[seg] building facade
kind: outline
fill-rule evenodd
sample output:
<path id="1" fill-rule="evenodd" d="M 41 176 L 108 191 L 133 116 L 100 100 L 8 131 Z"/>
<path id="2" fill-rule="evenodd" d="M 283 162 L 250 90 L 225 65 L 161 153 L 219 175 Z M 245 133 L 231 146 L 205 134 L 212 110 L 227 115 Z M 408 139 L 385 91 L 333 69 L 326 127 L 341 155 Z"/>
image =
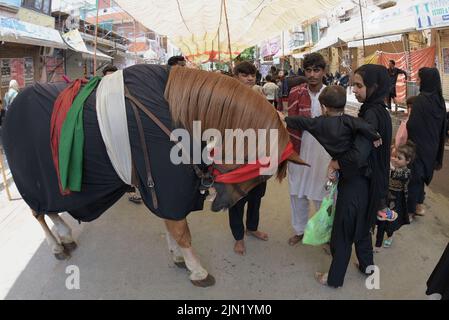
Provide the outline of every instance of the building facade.
<path id="1" fill-rule="evenodd" d="M 59 33 L 54 29 L 55 25 L 55 19 L 50 15 L 51 7 L 51 0 L 36 1 L 22 0 L 0 0 L 0 68 L 1 66 L 0 94 L 2 97 L 8 88 L 9 81 L 13 79 L 17 80 L 21 88 L 36 82 L 46 82 L 48 74 L 53 66 L 48 61 L 55 53 L 59 49 L 64 49 L 67 47 L 63 41 Z"/>

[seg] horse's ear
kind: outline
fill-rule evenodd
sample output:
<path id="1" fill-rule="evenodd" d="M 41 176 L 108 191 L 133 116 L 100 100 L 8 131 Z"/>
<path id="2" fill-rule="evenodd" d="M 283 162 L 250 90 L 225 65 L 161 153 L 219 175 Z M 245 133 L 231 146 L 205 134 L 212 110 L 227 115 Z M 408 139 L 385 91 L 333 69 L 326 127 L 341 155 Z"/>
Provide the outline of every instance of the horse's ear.
<path id="1" fill-rule="evenodd" d="M 291 156 L 287 158 L 287 161 L 289 161 L 296 164 L 301 165 L 302 165 L 310 167 L 310 165 L 303 161 L 296 152 L 293 152 Z"/>

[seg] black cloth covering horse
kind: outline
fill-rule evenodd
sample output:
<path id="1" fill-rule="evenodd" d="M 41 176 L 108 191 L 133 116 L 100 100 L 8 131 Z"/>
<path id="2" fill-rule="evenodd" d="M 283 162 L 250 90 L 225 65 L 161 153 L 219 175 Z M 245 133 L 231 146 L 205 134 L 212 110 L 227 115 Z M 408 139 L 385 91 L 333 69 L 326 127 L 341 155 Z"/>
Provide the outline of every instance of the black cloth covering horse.
<path id="1" fill-rule="evenodd" d="M 27 204 L 38 213 L 51 213 L 67 211 L 77 220 L 85 222 L 95 220 L 125 194 L 130 187 L 123 182 L 116 173 L 109 159 L 98 125 L 95 104 L 95 90 L 85 102 L 83 118 L 85 138 L 84 150 L 82 191 L 65 196 L 60 194 L 56 172 L 52 159 L 50 144 L 50 121 L 54 103 L 59 93 L 66 87 L 64 83 L 57 84 L 36 84 L 25 89 L 18 95 L 7 114 L 3 132 L 3 143 L 8 161 L 14 180 L 21 195 Z M 132 156 L 139 182 L 138 186 L 145 204 L 151 211 L 161 218 L 175 220 L 183 220 L 191 211 L 202 210 L 204 197 L 199 191 L 200 182 L 191 166 L 187 164 L 175 165 L 170 161 L 170 151 L 174 144 L 157 125 L 150 120 L 143 112 L 139 110 L 143 125 L 158 201 L 158 209 L 153 208 L 151 194 L 146 184 L 146 171 L 135 118 L 130 102 L 126 99 L 126 109 Z M 164 93 L 169 73 L 168 67 L 153 65 L 135 65 L 124 70 L 124 81 L 131 93 L 160 119 L 164 125 L 173 130 L 169 106 L 164 97 Z"/>

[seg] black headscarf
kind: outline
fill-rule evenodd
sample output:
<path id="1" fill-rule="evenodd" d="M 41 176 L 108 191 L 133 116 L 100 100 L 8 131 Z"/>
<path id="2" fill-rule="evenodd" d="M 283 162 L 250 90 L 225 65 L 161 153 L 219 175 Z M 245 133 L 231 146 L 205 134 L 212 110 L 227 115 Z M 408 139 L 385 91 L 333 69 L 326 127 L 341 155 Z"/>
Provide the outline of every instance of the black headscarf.
<path id="1" fill-rule="evenodd" d="M 417 149 L 417 156 L 412 166 L 412 170 L 415 174 L 419 174 L 427 184 L 430 184 L 433 176 L 434 169 L 442 165 L 444 150 L 446 126 L 446 111 L 445 102 L 442 93 L 441 79 L 438 70 L 434 68 L 423 68 L 419 70 L 419 75 L 421 82 L 420 88 L 421 92 L 413 104 L 411 114 L 407 126 L 409 139 L 416 143 Z"/>
<path id="2" fill-rule="evenodd" d="M 390 89 L 388 70 L 384 66 L 372 64 L 368 64 L 362 66 L 355 71 L 355 74 L 359 74 L 362 78 L 367 89 L 367 97 L 361 108 L 359 116 L 363 118 L 363 114 L 370 108 L 375 107 L 381 107 L 385 108 L 385 98 L 389 95 Z"/>
<path id="3" fill-rule="evenodd" d="M 420 86 L 420 91 L 421 93 L 425 93 L 438 94 L 442 99 L 442 89 L 441 80 L 439 72 L 436 68 L 432 68 L 424 67 L 419 70 L 419 77 L 421 81 Z"/>
<path id="4" fill-rule="evenodd" d="M 370 174 L 370 192 L 369 207 L 366 221 L 369 227 L 373 226 L 376 220 L 377 211 L 386 205 L 386 199 L 388 194 L 389 180 L 390 157 L 391 153 L 392 125 L 391 117 L 386 110 L 385 99 L 388 95 L 390 90 L 390 81 L 387 68 L 380 65 L 368 64 L 362 66 L 354 72 L 362 77 L 367 90 L 367 97 L 360 110 L 359 116 L 371 124 L 374 128 L 381 136 L 383 141 L 383 145 L 373 150 L 369 158 L 368 163 Z"/>

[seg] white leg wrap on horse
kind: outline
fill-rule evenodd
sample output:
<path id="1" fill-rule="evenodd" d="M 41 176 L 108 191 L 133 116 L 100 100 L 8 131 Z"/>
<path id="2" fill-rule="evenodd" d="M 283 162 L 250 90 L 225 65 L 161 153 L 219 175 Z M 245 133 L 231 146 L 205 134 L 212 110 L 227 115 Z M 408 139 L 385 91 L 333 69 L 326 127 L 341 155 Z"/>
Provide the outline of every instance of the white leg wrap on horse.
<path id="1" fill-rule="evenodd" d="M 184 258 L 182 253 L 176 241 L 171 235 L 170 232 L 167 231 L 166 233 L 166 237 L 168 245 L 169 251 L 171 252 L 173 261 L 177 263 L 184 262 Z"/>
<path id="2" fill-rule="evenodd" d="M 187 268 L 191 271 L 190 278 L 192 280 L 204 280 L 208 275 L 208 273 L 201 265 L 198 258 L 195 255 L 193 251 L 192 247 L 190 248 L 180 248 L 181 251 L 183 255 Z"/>
<path id="3" fill-rule="evenodd" d="M 45 221 L 44 216 L 39 216 L 38 221 L 43 229 L 46 237 L 47 242 L 49 245 L 51 249 L 53 254 L 59 254 L 63 252 L 64 251 L 64 247 L 60 244 L 52 233 Z"/>
<path id="4" fill-rule="evenodd" d="M 66 243 L 65 244 L 74 242 L 72 235 L 72 230 L 58 214 L 48 214 L 48 215 L 56 227 L 57 233 L 62 243 Z"/>

